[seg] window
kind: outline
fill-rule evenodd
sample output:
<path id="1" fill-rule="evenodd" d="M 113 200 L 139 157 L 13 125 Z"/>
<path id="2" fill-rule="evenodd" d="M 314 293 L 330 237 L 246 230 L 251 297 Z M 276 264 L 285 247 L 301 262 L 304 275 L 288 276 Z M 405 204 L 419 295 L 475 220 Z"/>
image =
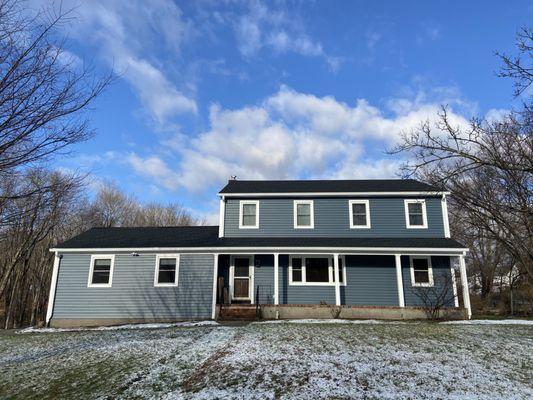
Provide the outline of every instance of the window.
<path id="1" fill-rule="evenodd" d="M 369 200 L 350 200 L 349 202 L 350 224 L 350 228 L 370 228 Z"/>
<path id="2" fill-rule="evenodd" d="M 291 256 L 289 266 L 289 284 L 294 285 L 311 285 L 315 286 L 328 285 L 334 285 L 334 274 L 333 257 L 315 256 Z M 339 259 L 339 282 L 341 285 L 345 285 L 345 278 L 346 274 L 345 265 L 342 255 Z"/>
<path id="3" fill-rule="evenodd" d="M 302 276 L 303 278 L 302 271 L 302 259 L 300 258 L 296 258 L 292 259 L 292 282 L 301 282 L 303 281 Z"/>
<path id="4" fill-rule="evenodd" d="M 406 228 L 427 228 L 427 222 L 426 207 L 425 200 L 405 200 Z"/>
<path id="5" fill-rule="evenodd" d="M 411 280 L 413 286 L 433 286 L 433 278 L 431 262 L 431 257 L 414 257 L 414 256 L 410 258 Z"/>
<path id="6" fill-rule="evenodd" d="M 91 263 L 88 283 L 88 287 L 112 287 L 112 280 L 114 264 L 114 255 L 105 255 L 101 256 L 97 255 L 93 255 L 91 258 Z"/>
<path id="7" fill-rule="evenodd" d="M 306 276 L 306 282 L 313 283 L 326 283 L 330 282 L 330 264 L 328 258 L 305 258 Z"/>
<path id="8" fill-rule="evenodd" d="M 240 201 L 239 229 L 255 229 L 259 228 L 259 201 Z"/>
<path id="9" fill-rule="evenodd" d="M 294 229 L 303 228 L 314 228 L 314 219 L 313 200 L 294 200 Z"/>
<path id="10" fill-rule="evenodd" d="M 178 282 L 179 266 L 179 255 L 156 255 L 156 263 L 154 281 L 154 286 L 158 287 L 173 286 L 177 286 Z"/>

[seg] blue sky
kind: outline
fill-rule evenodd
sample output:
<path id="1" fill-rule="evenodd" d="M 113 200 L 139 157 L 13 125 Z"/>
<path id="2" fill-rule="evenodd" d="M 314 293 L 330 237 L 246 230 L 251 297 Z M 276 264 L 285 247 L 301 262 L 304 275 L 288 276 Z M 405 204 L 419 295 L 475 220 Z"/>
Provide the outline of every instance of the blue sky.
<path id="1" fill-rule="evenodd" d="M 513 52 L 515 32 L 533 19 L 533 5 L 526 1 L 439 2 L 407 1 L 357 1 L 275 2 L 201 1 L 193 2 L 118 0 L 63 1 L 63 8 L 75 7 L 75 19 L 62 27 L 66 36 L 64 55 L 79 65 L 93 65 L 98 74 L 113 69 L 117 79 L 94 104 L 89 114 L 96 134 L 90 141 L 77 145 L 70 156 L 56 161 L 57 167 L 90 173 L 93 188 L 103 181 L 112 181 L 142 201 L 177 202 L 216 223 L 217 193 L 231 174 L 243 179 L 348 178 L 383 178 L 396 176 L 402 160 L 384 153 L 399 140 L 400 134 L 413 128 L 423 120 L 434 120 L 440 104 L 449 105 L 455 124 L 463 124 L 473 115 L 494 117 L 512 106 L 512 83 L 494 76 L 500 64 L 493 51 Z M 44 4 L 35 0 L 33 8 Z"/>

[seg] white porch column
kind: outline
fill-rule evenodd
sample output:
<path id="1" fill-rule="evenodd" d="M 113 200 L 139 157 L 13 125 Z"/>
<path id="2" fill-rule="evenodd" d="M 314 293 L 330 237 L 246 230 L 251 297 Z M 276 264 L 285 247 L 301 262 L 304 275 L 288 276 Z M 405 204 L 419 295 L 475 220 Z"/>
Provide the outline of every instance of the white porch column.
<path id="1" fill-rule="evenodd" d="M 403 285 L 402 272 L 401 259 L 401 255 L 399 254 L 395 254 L 395 258 L 396 274 L 397 279 L 398 295 L 399 307 L 405 307 L 405 303 Z"/>
<path id="2" fill-rule="evenodd" d="M 50 290 L 47 307 L 46 321 L 46 325 L 48 325 L 51 319 L 53 312 L 57 282 L 58 273 L 59 269 L 59 264 L 61 258 L 56 251 L 54 259 L 52 276 Z"/>
<path id="3" fill-rule="evenodd" d="M 335 293 L 336 305 L 339 306 L 341 305 L 340 291 L 339 270 L 339 254 L 335 254 L 333 255 L 334 267 L 334 275 L 335 289 Z"/>
<path id="4" fill-rule="evenodd" d="M 219 255 L 215 253 L 214 256 L 214 266 L 213 287 L 212 308 L 212 319 L 214 320 L 216 316 L 216 301 L 217 297 L 218 269 L 218 263 Z"/>
<path id="5" fill-rule="evenodd" d="M 279 305 L 279 254 L 275 252 L 274 257 L 274 305 Z"/>
<path id="6" fill-rule="evenodd" d="M 470 319 L 472 314 L 469 293 L 469 289 L 466 270 L 464 255 L 460 255 L 462 256 L 459 256 L 459 262 L 461 277 L 462 286 L 463 294 L 463 298 L 464 306 L 467 310 L 467 314 L 469 319 Z"/>

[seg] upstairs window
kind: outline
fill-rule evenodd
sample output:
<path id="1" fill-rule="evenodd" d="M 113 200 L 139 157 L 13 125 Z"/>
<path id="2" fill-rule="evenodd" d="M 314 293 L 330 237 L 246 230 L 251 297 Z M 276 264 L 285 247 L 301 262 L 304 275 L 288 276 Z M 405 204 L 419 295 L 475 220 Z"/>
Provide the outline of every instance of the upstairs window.
<path id="1" fill-rule="evenodd" d="M 426 205 L 425 200 L 405 200 L 405 209 L 406 223 L 406 227 L 410 229 L 417 228 L 427 228 L 427 224 Z"/>
<path id="2" fill-rule="evenodd" d="M 156 265 L 154 281 L 154 286 L 177 286 L 178 282 L 179 255 L 158 255 L 156 258 Z"/>
<path id="3" fill-rule="evenodd" d="M 417 286 L 421 287 L 428 286 L 433 286 L 433 276 L 431 262 L 431 257 L 414 257 L 414 256 L 410 258 L 411 268 L 411 276 L 412 286 Z"/>
<path id="4" fill-rule="evenodd" d="M 370 224 L 369 201 L 367 200 L 349 200 L 350 224 L 350 228 L 358 229 L 359 228 L 370 228 Z"/>
<path id="5" fill-rule="evenodd" d="M 314 228 L 314 219 L 313 200 L 294 200 L 294 229 L 308 228 L 310 229 Z"/>
<path id="6" fill-rule="evenodd" d="M 101 256 L 93 255 L 91 258 L 91 263 L 89 276 L 88 287 L 111 287 L 112 283 L 112 279 L 114 263 L 114 255 L 108 256 L 109 255 Z"/>
<path id="7" fill-rule="evenodd" d="M 255 229 L 259 228 L 259 201 L 241 201 L 240 204 L 239 229 Z"/>

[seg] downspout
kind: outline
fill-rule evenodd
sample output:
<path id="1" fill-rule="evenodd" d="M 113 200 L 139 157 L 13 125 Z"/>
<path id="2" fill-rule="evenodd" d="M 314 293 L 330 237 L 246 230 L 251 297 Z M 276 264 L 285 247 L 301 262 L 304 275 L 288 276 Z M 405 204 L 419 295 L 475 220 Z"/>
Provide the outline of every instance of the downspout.
<path id="1" fill-rule="evenodd" d="M 45 324 L 48 328 L 50 326 L 50 322 L 52 318 L 54 309 L 55 301 L 57 286 L 57 281 L 61 260 L 63 257 L 63 255 L 58 255 L 56 250 L 55 254 L 53 270 L 51 284 L 49 297 L 46 317 Z"/>

